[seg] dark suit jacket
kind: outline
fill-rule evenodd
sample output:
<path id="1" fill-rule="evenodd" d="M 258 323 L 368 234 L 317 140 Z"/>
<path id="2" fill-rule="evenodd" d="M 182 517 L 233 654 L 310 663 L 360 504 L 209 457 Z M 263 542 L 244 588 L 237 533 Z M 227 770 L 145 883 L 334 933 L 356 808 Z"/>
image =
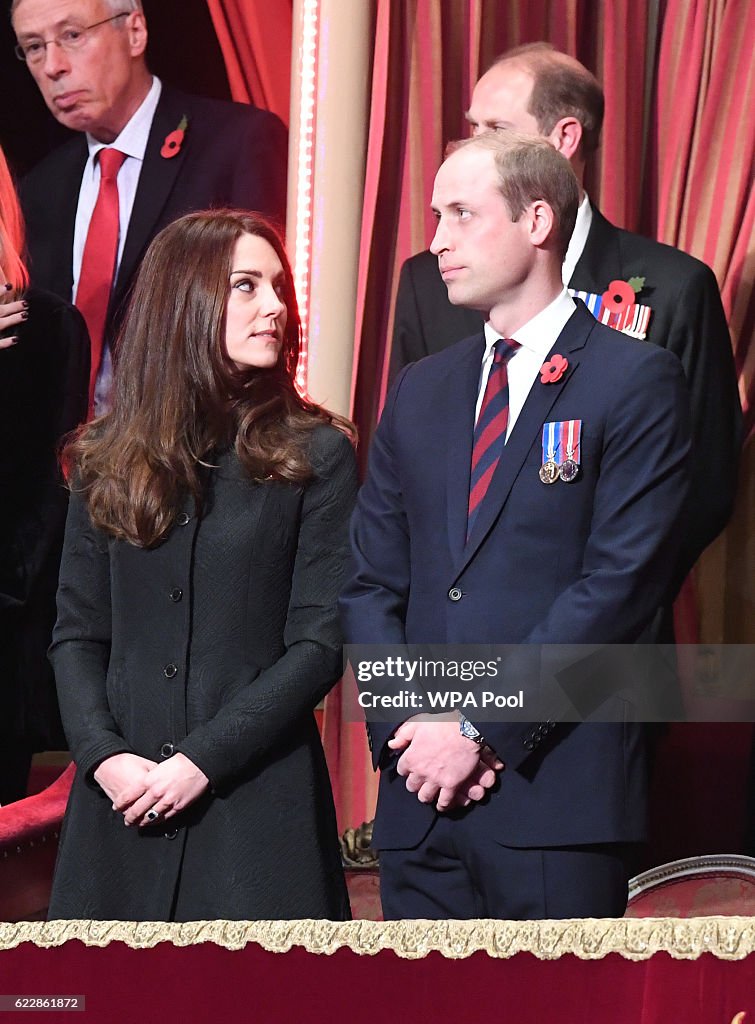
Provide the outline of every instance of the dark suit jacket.
<path id="1" fill-rule="evenodd" d="M 593 218 L 585 248 L 569 283 L 571 288 L 602 294 L 612 280 L 641 276 L 646 282 L 637 299 L 652 308 L 647 340 L 676 354 L 682 363 L 690 392 L 694 457 L 692 483 L 683 528 L 684 536 L 675 575 L 677 587 L 705 548 L 725 526 L 731 514 L 735 495 L 742 434 L 742 419 L 730 338 L 715 276 L 707 266 L 682 251 L 611 225 L 594 206 Z M 478 312 L 451 305 L 437 267 L 437 258 L 426 251 L 407 260 L 402 269 L 397 298 L 391 364 L 392 378 L 404 365 L 436 352 L 481 329 L 482 317 Z"/>
<path id="2" fill-rule="evenodd" d="M 51 669 L 46 657 L 55 619 L 55 598 L 68 497 L 58 463 L 58 446 L 62 438 L 86 417 L 89 367 L 89 339 L 83 319 L 75 308 L 53 295 L 33 289 L 24 294 L 29 306 L 29 318 L 14 330 L 19 342 L 0 354 L 0 585 L 0 747 L 12 740 L 34 750 L 58 748 L 63 742 Z"/>
<path id="3" fill-rule="evenodd" d="M 148 140 L 122 258 L 109 311 L 109 337 L 148 244 L 162 228 L 187 213 L 211 207 L 232 206 L 261 211 L 284 225 L 285 221 L 287 131 L 275 114 L 249 106 L 187 95 L 163 85 Z M 70 301 L 73 281 L 72 258 L 75 218 L 82 175 L 88 155 L 85 137 L 82 133 L 49 155 L 24 178 L 20 191 L 26 222 L 32 282 Z M 179 154 L 167 159 L 159 154 L 167 135 L 176 129 L 185 115 L 189 123 Z"/>
<path id="4" fill-rule="evenodd" d="M 64 823 L 50 906 L 51 917 L 142 920 L 248 919 L 349 916 L 327 770 L 313 710 L 341 672 L 341 637 L 336 608 L 348 541 L 348 521 L 356 491 L 356 463 L 349 439 L 330 426 L 314 429 L 310 454 L 316 477 L 306 486 L 251 480 L 233 453 L 221 454 L 209 475 L 204 514 L 198 518 L 190 502 L 162 545 L 146 551 L 95 530 L 79 495 L 72 497 L 60 576 L 59 615 L 51 650 L 66 732 L 78 769 Z M 183 752 L 209 777 L 212 792 L 166 824 L 143 830 L 127 828 L 91 775 L 98 764 L 109 756 L 127 750 L 159 762 L 175 751 Z"/>
<path id="5" fill-rule="evenodd" d="M 688 486 L 688 398 L 679 361 L 668 352 L 630 340 L 597 323 L 581 302 L 552 349 L 568 358 L 569 370 L 559 382 L 546 385 L 536 378 L 479 511 L 469 543 L 465 539 L 473 424 L 484 338 L 479 334 L 402 371 L 391 392 L 373 441 L 369 470 L 352 523 L 352 570 L 340 604 L 347 643 L 439 643 L 554 644 L 631 643 L 639 637 L 669 588 L 679 540 L 678 525 Z M 506 765 L 497 791 L 483 804 L 470 808 L 480 828 L 498 841 L 515 846 L 543 846 L 637 840 L 643 836 L 645 808 L 643 750 L 638 727 L 626 724 L 534 725 L 476 722 Z M 435 811 L 408 792 L 389 761 L 383 760 L 375 835 L 378 849 L 414 846 L 432 825 Z M 538 478 L 544 422 L 582 419 L 582 470 L 577 481 L 546 486 Z M 370 731 L 375 765 L 384 758 L 394 723 L 371 724 Z M 513 691 L 521 680 L 509 679 Z"/>

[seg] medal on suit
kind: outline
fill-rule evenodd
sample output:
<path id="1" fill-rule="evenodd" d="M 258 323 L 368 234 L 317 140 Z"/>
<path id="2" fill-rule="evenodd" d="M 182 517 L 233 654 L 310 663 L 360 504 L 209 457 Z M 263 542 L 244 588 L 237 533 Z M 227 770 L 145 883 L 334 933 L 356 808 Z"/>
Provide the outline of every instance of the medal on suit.
<path id="1" fill-rule="evenodd" d="M 559 476 L 559 469 L 555 459 L 559 445 L 556 444 L 556 423 L 546 423 L 543 428 L 542 441 L 542 464 L 539 470 L 539 477 L 542 483 L 549 485 L 555 483 Z"/>
<path id="2" fill-rule="evenodd" d="M 636 303 L 636 294 L 645 287 L 645 277 L 632 277 L 627 281 L 615 280 L 610 283 L 608 288 L 602 295 L 573 288 L 568 289 L 571 296 L 582 300 L 595 318 L 600 322 L 631 337 L 641 340 L 646 339 L 652 313 L 651 306 Z"/>
<path id="3" fill-rule="evenodd" d="M 581 454 L 580 450 L 581 428 L 581 420 L 570 420 L 559 424 L 566 453 L 566 457 L 559 467 L 560 478 L 567 483 L 573 482 L 579 474 Z"/>

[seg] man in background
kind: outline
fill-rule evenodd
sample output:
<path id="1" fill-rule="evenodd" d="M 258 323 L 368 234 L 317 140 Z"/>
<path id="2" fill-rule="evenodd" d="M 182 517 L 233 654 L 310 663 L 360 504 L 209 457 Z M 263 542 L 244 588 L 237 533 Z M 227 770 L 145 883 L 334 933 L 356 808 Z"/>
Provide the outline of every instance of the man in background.
<path id="1" fill-rule="evenodd" d="M 515 130 L 547 139 L 571 164 L 580 185 L 580 202 L 577 219 L 562 266 L 562 280 L 570 289 L 593 296 L 591 306 L 597 306 L 614 281 L 621 283 L 619 303 L 639 307 L 628 327 L 639 337 L 674 352 L 682 363 L 690 392 L 694 457 L 692 484 L 683 526 L 683 540 L 675 573 L 676 590 L 707 545 L 721 532 L 730 517 L 734 501 L 741 442 L 741 413 L 729 333 L 715 276 L 706 265 L 679 250 L 611 225 L 590 201 L 583 188 L 585 167 L 599 146 L 604 107 L 603 91 L 594 76 L 578 61 L 542 42 L 513 49 L 498 59 L 476 84 L 467 117 L 473 132 Z M 392 378 L 406 364 L 431 354 L 481 329 L 483 320 L 477 311 L 450 304 L 434 255 L 426 251 L 409 259 L 402 268 L 396 305 L 391 365 Z M 670 606 L 660 613 L 652 632 L 653 639 L 668 641 L 673 637 Z"/>
<path id="2" fill-rule="evenodd" d="M 50 111 L 61 124 L 81 134 L 45 158 L 22 182 L 21 194 L 27 225 L 32 283 L 74 301 L 84 313 L 92 341 L 91 412 L 105 411 L 112 377 L 111 343 L 135 272 L 150 241 L 164 226 L 188 212 L 215 206 L 232 206 L 259 210 L 283 225 L 285 217 L 286 165 L 286 131 L 277 116 L 254 107 L 181 94 L 152 77 L 146 64 L 147 27 L 140 0 L 14 0 L 11 19 L 18 40 L 17 55 L 25 61 Z"/>

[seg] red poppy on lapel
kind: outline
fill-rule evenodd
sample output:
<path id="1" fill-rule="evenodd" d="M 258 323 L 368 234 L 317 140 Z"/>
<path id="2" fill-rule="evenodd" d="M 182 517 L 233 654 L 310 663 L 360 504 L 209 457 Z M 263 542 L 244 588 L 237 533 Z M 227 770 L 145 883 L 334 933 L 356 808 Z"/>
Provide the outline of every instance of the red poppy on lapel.
<path id="1" fill-rule="evenodd" d="M 612 281 L 609 285 L 607 290 L 601 296 L 603 307 L 612 313 L 621 313 L 625 307 L 634 304 L 636 297 L 636 292 L 632 283 L 616 279 Z"/>
<path id="2" fill-rule="evenodd" d="M 161 157 L 168 159 L 175 157 L 180 152 L 188 124 L 188 119 L 185 114 L 179 123 L 178 127 L 166 136 L 160 152 Z"/>
<path id="3" fill-rule="evenodd" d="M 556 382 L 560 380 L 568 367 L 568 362 L 566 358 L 555 352 L 549 361 L 545 362 L 540 369 L 541 374 L 540 378 L 541 382 L 547 384 Z"/>

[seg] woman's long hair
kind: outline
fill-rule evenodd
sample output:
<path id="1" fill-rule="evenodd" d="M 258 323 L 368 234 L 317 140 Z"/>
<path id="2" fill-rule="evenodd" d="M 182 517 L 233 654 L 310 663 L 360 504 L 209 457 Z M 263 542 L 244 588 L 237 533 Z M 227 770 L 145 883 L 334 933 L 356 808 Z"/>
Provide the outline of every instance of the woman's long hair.
<path id="1" fill-rule="evenodd" d="M 24 222 L 12 176 L 2 149 L 0 147 L 0 277 L 0 293 L 5 283 L 12 284 L 14 293 L 20 292 L 28 283 L 28 274 L 21 255 L 24 248 Z M 2 292 L 0 298 L 6 298 Z"/>
<path id="2" fill-rule="evenodd" d="M 331 422 L 353 437 L 354 430 L 350 422 L 308 401 L 297 392 L 294 381 L 299 353 L 301 327 L 290 265 L 277 232 L 261 215 L 234 210 L 214 210 L 187 215 L 165 228 L 153 241 L 144 257 L 114 351 L 115 374 L 111 412 L 81 428 L 64 450 L 63 460 L 85 497 L 93 523 L 105 531 L 141 547 L 151 547 L 163 540 L 188 495 L 202 508 L 204 468 L 218 450 L 232 446 L 253 480 L 278 479 L 302 484 L 313 475 L 307 455 L 308 432 L 319 422 Z M 281 352 L 274 368 L 238 368 L 227 354 L 225 340 L 232 259 L 237 240 L 246 233 L 260 237 L 271 245 L 281 262 L 285 277 L 282 295 L 288 314 Z"/>

